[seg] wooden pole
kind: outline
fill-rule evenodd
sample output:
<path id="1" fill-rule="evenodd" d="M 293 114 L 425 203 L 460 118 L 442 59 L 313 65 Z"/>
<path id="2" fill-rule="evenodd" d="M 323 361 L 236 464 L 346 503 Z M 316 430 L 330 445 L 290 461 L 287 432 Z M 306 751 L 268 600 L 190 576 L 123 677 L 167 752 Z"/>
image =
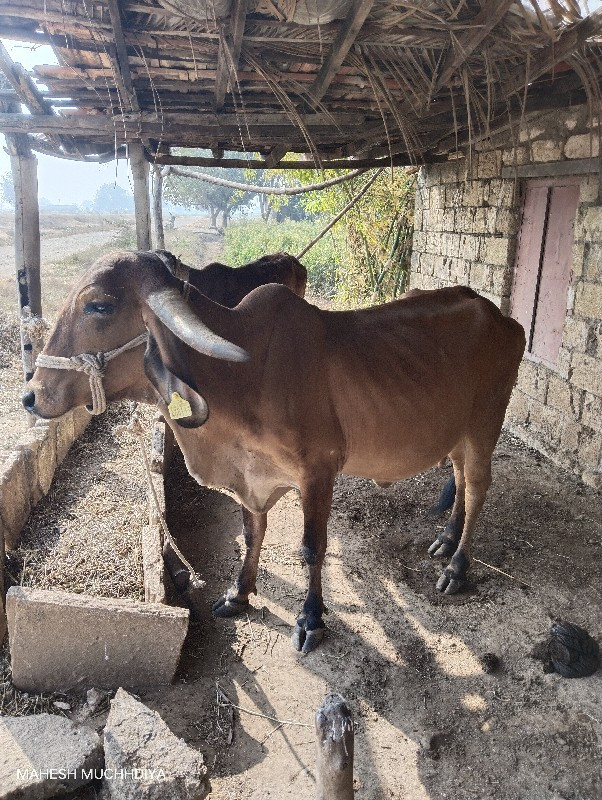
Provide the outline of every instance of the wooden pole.
<path id="1" fill-rule="evenodd" d="M 165 243 L 163 219 L 162 196 L 163 177 L 161 173 L 161 167 L 155 166 L 153 170 L 152 183 L 152 210 L 153 232 L 154 243 L 155 249 L 165 249 Z"/>
<path id="2" fill-rule="evenodd" d="M 353 779 L 354 735 L 352 714 L 341 695 L 334 693 L 328 695 L 316 713 L 315 721 L 316 731 L 316 800 L 354 800 Z"/>
<path id="3" fill-rule="evenodd" d="M 137 249 L 142 250 L 151 250 L 151 230 L 149 184 L 149 165 L 145 158 L 142 143 L 131 143 L 128 148 L 130 163 L 134 184 L 134 197 L 137 243 Z"/>
<path id="4" fill-rule="evenodd" d="M 37 159 L 32 153 L 27 143 L 26 137 L 17 135 L 6 137 L 10 158 L 15 195 L 15 233 L 14 238 L 17 287 L 21 321 L 25 321 L 29 315 L 41 317 L 42 311 L 40 269 L 40 235 L 37 172 Z M 25 325 L 21 328 L 21 343 L 24 378 L 26 382 L 32 378 L 35 367 L 35 360 L 41 347 L 41 342 L 30 336 Z"/>

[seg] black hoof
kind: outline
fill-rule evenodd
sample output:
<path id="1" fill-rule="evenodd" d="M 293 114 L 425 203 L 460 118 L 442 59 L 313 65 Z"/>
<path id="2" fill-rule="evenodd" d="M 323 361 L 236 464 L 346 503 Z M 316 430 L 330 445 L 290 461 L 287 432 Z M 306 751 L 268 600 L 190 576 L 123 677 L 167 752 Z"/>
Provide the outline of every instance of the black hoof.
<path id="1" fill-rule="evenodd" d="M 442 536 L 437 538 L 429 548 L 427 552 L 430 557 L 447 557 L 453 555 L 456 549 L 457 544 L 449 539 L 445 538 Z"/>
<path id="2" fill-rule="evenodd" d="M 293 632 L 291 639 L 294 649 L 304 654 L 306 654 L 316 649 L 323 639 L 326 628 L 323 624 L 319 627 L 309 630 L 305 627 L 306 623 L 302 618 L 297 623 Z"/>
<path id="3" fill-rule="evenodd" d="M 467 574 L 470 564 L 463 552 L 458 552 L 452 558 L 449 564 L 444 570 L 437 582 L 436 587 L 438 591 L 448 595 L 454 594 L 461 590 L 466 584 Z"/>
<path id="4" fill-rule="evenodd" d="M 212 606 L 212 611 L 215 617 L 228 618 L 239 615 L 248 611 L 250 604 L 248 600 L 244 601 L 233 598 L 229 598 L 226 594 L 215 602 Z"/>

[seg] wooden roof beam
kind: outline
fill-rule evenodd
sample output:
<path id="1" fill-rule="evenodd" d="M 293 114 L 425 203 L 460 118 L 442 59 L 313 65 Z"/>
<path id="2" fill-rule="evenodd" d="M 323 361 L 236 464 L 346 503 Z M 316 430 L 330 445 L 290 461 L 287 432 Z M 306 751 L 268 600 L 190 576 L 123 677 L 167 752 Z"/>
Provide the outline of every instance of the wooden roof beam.
<path id="1" fill-rule="evenodd" d="M 248 0 L 234 0 L 231 13 L 229 34 L 224 30 L 220 37 L 215 92 L 215 104 L 218 111 L 223 109 L 230 76 L 235 81 L 241 51 L 247 12 Z"/>
<path id="2" fill-rule="evenodd" d="M 502 85 L 503 96 L 508 96 L 516 93 L 523 94 L 527 83 L 531 83 L 552 70 L 560 62 L 571 55 L 588 39 L 602 33 L 602 9 L 599 9 L 564 31 L 555 42 L 542 49 L 535 57 L 528 62 L 528 72 L 518 68 Z"/>
<path id="3" fill-rule="evenodd" d="M 115 52 L 109 50 L 115 73 L 115 77 L 122 95 L 124 103 L 130 111 L 139 111 L 140 109 L 134 86 L 130 69 L 124 32 L 118 0 L 107 0 L 110 18 L 114 34 Z"/>
<path id="4" fill-rule="evenodd" d="M 450 48 L 436 80 L 430 96 L 436 95 L 439 90 L 448 84 L 452 76 L 468 59 L 474 51 L 504 17 L 515 0 L 487 0 L 478 15 L 471 21 L 467 23 L 469 30 L 462 36 L 454 37 L 455 46 Z"/>
<path id="5" fill-rule="evenodd" d="M 323 98 L 345 59 L 357 36 L 372 8 L 375 0 L 355 0 L 346 18 L 343 22 L 331 46 L 328 56 L 324 62 L 314 82 L 308 90 L 316 106 L 322 98 Z M 269 166 L 274 167 L 282 158 L 287 153 L 283 146 L 274 148 L 266 160 Z"/>

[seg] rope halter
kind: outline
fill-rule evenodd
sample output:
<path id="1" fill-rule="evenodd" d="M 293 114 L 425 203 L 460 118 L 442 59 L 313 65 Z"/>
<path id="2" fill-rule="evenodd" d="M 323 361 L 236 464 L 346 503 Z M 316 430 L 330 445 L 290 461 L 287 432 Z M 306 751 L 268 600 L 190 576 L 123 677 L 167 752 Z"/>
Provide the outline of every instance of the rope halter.
<path id="1" fill-rule="evenodd" d="M 104 353 L 100 352 L 95 354 L 85 353 L 70 357 L 54 356 L 42 353 L 38 355 L 35 363 L 37 367 L 41 367 L 76 371 L 83 372 L 88 375 L 92 397 L 92 409 L 86 408 L 93 415 L 103 414 L 107 407 L 106 398 L 102 382 L 107 363 L 122 353 L 145 343 L 149 339 L 146 331 L 120 347 Z"/>

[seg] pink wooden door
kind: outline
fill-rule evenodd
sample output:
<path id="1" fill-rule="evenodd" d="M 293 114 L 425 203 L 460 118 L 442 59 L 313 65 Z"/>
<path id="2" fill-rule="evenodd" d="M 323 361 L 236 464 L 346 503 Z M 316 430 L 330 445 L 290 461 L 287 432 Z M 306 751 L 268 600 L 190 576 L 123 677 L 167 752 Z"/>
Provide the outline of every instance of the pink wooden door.
<path id="1" fill-rule="evenodd" d="M 571 256 L 574 237 L 574 225 L 579 196 L 579 186 L 574 185 L 552 187 L 549 203 L 547 227 L 546 231 L 531 349 L 532 353 L 551 363 L 555 363 L 561 343 L 563 326 L 566 315 L 567 288 L 570 280 Z"/>
<path id="2" fill-rule="evenodd" d="M 536 296 L 545 228 L 549 186 L 527 186 L 524 203 L 511 298 L 512 316 L 524 327 L 527 339 L 527 349 L 530 349 L 534 312 L 534 304 Z"/>

